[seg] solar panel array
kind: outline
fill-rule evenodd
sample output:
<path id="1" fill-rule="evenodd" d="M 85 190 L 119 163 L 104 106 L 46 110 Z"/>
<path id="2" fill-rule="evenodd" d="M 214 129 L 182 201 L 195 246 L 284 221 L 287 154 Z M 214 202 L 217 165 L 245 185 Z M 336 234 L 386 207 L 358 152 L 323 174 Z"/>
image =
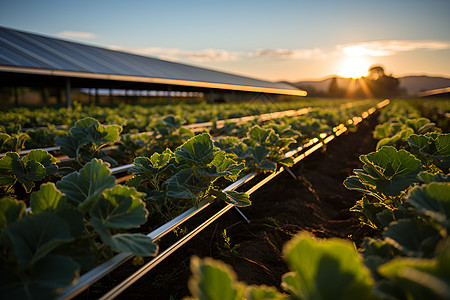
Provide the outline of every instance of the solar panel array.
<path id="1" fill-rule="evenodd" d="M 93 73 L 99 79 L 110 79 L 116 76 L 127 81 L 135 81 L 168 84 L 217 88 L 235 90 L 257 91 L 281 94 L 304 95 L 305 92 L 284 83 L 271 82 L 179 63 L 88 45 L 16 30 L 0 27 L 0 71 L 9 71 L 25 73 L 32 73 L 37 70 L 42 71 L 55 71 L 51 74 L 63 75 L 66 73 L 78 77 L 92 78 Z"/>

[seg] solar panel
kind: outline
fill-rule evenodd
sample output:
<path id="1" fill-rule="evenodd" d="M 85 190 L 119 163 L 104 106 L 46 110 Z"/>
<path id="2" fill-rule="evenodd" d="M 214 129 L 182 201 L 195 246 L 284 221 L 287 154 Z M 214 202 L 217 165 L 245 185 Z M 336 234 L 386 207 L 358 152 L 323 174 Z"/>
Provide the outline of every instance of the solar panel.
<path id="1" fill-rule="evenodd" d="M 113 79 L 126 81 L 147 82 L 159 84 L 166 84 L 258 92 L 304 96 L 306 92 L 284 83 L 271 82 L 214 70 L 144 56 L 87 45 L 16 30 L 0 27 L 0 71 L 14 72 L 36 74 L 34 73 L 53 75 L 82 78 Z"/>

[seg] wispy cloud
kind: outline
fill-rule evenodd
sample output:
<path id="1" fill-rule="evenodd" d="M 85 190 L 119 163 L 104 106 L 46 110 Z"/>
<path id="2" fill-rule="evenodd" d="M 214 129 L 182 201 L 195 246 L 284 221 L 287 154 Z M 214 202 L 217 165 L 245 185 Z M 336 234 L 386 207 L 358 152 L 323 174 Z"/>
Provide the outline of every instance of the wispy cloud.
<path id="1" fill-rule="evenodd" d="M 172 48 L 161 48 L 157 47 L 139 48 L 130 49 L 118 46 L 109 46 L 109 49 L 132 52 L 137 54 L 157 57 L 163 59 L 175 61 L 182 60 L 187 60 L 197 62 L 221 62 L 236 61 L 244 59 L 265 57 L 277 59 L 312 59 L 310 58 L 321 59 L 327 57 L 319 48 L 311 49 L 258 49 L 254 51 L 247 52 L 243 51 L 231 51 L 220 49 L 184 50 L 186 49 Z"/>
<path id="2" fill-rule="evenodd" d="M 249 53 L 249 57 L 272 57 L 282 59 L 321 59 L 326 58 L 326 54 L 323 53 L 323 51 L 317 48 L 311 49 L 283 49 L 277 48 L 279 49 L 259 49 L 254 52 Z"/>
<path id="3" fill-rule="evenodd" d="M 399 52 L 404 52 L 418 50 L 423 50 L 434 51 L 441 50 L 450 49 L 450 42 L 446 41 L 422 41 L 400 40 L 385 40 L 383 41 L 373 41 L 369 42 L 357 43 L 338 45 L 337 49 L 342 51 L 345 54 L 351 56 L 361 56 L 365 55 L 370 56 L 390 56 L 395 54 Z"/>
<path id="4" fill-rule="evenodd" d="M 64 37 L 74 38 L 91 39 L 95 38 L 97 36 L 93 33 L 88 32 L 70 31 L 63 31 L 58 33 L 57 32 L 57 36 Z"/>

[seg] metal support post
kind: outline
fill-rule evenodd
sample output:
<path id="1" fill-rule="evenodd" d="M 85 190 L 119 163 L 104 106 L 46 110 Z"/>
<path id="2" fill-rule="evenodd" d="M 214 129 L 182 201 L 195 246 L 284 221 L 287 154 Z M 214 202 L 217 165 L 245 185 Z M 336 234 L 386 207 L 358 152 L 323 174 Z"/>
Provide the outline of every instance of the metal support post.
<path id="1" fill-rule="evenodd" d="M 66 78 L 66 100 L 67 108 L 70 108 L 72 106 L 71 93 L 71 83 L 70 78 Z"/>

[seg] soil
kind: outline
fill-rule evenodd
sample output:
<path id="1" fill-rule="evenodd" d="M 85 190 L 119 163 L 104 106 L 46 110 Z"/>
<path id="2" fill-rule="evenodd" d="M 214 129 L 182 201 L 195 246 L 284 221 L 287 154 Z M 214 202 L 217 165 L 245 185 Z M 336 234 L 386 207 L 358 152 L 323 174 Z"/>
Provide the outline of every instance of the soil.
<path id="1" fill-rule="evenodd" d="M 232 266 L 239 280 L 251 284 L 275 286 L 281 290 L 280 285 L 282 275 L 289 271 L 282 257 L 283 246 L 296 232 L 307 231 L 319 238 L 337 237 L 352 240 L 358 247 L 365 236 L 372 236 L 376 233 L 359 223 L 358 214 L 348 211 L 362 195 L 344 188 L 342 183 L 352 173 L 353 169 L 363 167 L 358 156 L 374 151 L 377 142 L 372 138 L 372 132 L 377 122 L 375 114 L 360 124 L 355 132 L 348 132 L 328 143 L 326 151 L 316 151 L 290 169 L 296 178 L 292 177 L 288 172 L 283 172 L 251 195 L 252 206 L 239 209 L 250 221 L 249 225 L 235 214 L 228 212 L 118 296 L 117 299 L 180 299 L 190 294 L 187 285 L 190 275 L 189 260 L 192 255 L 203 257 L 207 256 L 219 259 Z M 131 274 L 130 269 L 137 268 L 130 265 L 111 274 L 78 297 L 82 299 L 90 299 L 97 298 Z M 236 247 L 233 251 L 226 247 L 222 233 L 225 229 L 230 240 L 231 248 Z M 161 248 L 171 244 L 176 237 L 167 236 L 162 240 Z"/>

